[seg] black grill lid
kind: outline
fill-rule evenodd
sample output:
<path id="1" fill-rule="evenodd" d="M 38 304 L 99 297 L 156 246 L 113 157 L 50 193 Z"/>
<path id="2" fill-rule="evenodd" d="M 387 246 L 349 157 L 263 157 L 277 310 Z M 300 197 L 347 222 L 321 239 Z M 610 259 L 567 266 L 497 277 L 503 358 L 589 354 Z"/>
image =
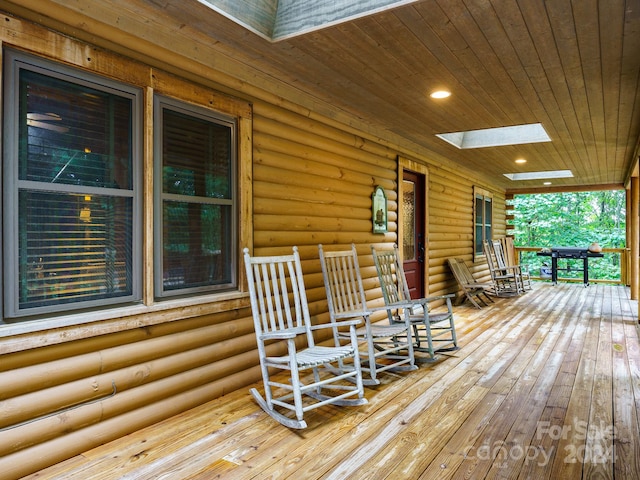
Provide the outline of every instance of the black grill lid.
<path id="1" fill-rule="evenodd" d="M 588 248 L 572 247 L 552 247 L 552 254 L 556 254 L 558 257 L 577 258 L 582 258 L 587 256 Z"/>

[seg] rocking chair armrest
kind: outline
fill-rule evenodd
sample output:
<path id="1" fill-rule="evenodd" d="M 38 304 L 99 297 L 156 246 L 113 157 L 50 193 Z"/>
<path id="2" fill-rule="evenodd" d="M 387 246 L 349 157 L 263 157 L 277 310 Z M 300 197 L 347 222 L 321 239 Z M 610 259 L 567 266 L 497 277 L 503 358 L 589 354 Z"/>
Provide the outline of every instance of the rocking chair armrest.
<path id="1" fill-rule="evenodd" d="M 488 288 L 492 287 L 492 284 L 487 282 L 488 283 L 467 283 L 463 284 L 464 287 L 469 288 Z"/>
<path id="2" fill-rule="evenodd" d="M 398 309 L 411 308 L 415 305 L 415 302 L 411 300 L 405 300 L 407 301 L 402 301 L 388 304 L 381 306 L 368 307 L 370 313 L 381 311 L 386 311 Z"/>
<path id="3" fill-rule="evenodd" d="M 317 330 L 325 328 L 332 328 L 350 326 L 356 326 L 363 322 L 360 318 L 354 318 L 354 319 L 343 321 L 338 321 L 311 326 L 311 330 Z"/>
<path id="4" fill-rule="evenodd" d="M 516 273 L 522 272 L 521 271 L 521 267 L 519 266 L 504 266 L 506 267 L 502 267 L 495 269 L 506 274 L 509 274 L 506 272 L 512 271 Z"/>
<path id="5" fill-rule="evenodd" d="M 455 297 L 455 294 L 444 294 L 446 295 L 441 295 L 412 300 L 412 302 L 416 304 L 425 305 L 431 302 L 436 300 L 447 299 L 451 299 Z"/>
<path id="6" fill-rule="evenodd" d="M 306 327 L 295 327 L 275 332 L 263 333 L 260 336 L 261 339 L 266 340 L 272 340 L 279 339 L 277 340 L 286 339 L 291 339 L 306 332 Z"/>
<path id="7" fill-rule="evenodd" d="M 409 308 L 411 309 L 417 306 L 425 307 L 429 303 L 433 301 L 438 300 L 444 299 L 449 303 L 453 297 L 454 299 L 456 294 L 447 294 L 445 295 L 441 295 L 416 299 L 411 299 L 404 302 L 399 302 L 395 304 L 391 305 L 395 308 Z"/>

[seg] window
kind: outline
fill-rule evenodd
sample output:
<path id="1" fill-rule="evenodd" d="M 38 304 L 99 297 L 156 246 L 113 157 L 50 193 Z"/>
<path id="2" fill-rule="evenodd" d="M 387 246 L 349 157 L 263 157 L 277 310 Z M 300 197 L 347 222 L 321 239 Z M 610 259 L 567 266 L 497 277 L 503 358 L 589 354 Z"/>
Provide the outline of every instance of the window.
<path id="1" fill-rule="evenodd" d="M 4 317 L 16 317 L 141 300 L 141 222 L 139 177 L 140 151 L 134 146 L 141 144 L 138 117 L 141 110 L 141 92 L 137 89 L 77 70 L 16 52 L 7 52 L 5 56 L 4 188 L 3 221 Z"/>
<path id="2" fill-rule="evenodd" d="M 492 239 L 492 195 L 487 191 L 474 186 L 474 258 L 483 255 L 483 241 Z"/>
<path id="3" fill-rule="evenodd" d="M 200 292 L 212 292 L 237 288 L 237 263 L 236 146 L 236 121 L 232 118 L 158 95 L 155 99 L 155 173 L 156 199 L 155 216 L 155 290 L 158 297 Z"/>

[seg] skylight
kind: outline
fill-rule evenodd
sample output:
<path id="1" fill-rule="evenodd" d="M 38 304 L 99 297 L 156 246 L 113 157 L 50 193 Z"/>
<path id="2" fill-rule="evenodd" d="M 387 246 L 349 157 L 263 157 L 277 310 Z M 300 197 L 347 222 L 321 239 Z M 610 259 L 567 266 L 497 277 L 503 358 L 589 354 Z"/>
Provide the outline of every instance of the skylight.
<path id="1" fill-rule="evenodd" d="M 514 181 L 519 180 L 535 180 L 539 179 L 560 178 L 566 178 L 573 177 L 573 173 L 569 170 L 559 170 L 555 171 L 545 171 L 533 172 L 511 173 L 507 173 L 503 175 Z"/>
<path id="2" fill-rule="evenodd" d="M 437 134 L 436 136 L 460 149 L 480 148 L 521 144 L 545 142 L 552 141 L 540 123 L 522 125 L 475 130 L 442 134 Z"/>
<path id="3" fill-rule="evenodd" d="M 276 41 L 292 37 L 350 20 L 418 1 L 418 0 L 260 0 L 199 0 L 200 2 L 255 33 L 271 41 Z"/>

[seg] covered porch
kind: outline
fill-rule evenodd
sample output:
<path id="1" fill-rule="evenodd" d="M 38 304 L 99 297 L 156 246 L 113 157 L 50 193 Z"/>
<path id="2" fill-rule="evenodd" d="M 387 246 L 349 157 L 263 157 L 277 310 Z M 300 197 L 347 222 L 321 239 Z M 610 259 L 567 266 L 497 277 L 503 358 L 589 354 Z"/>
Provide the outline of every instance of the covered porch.
<path id="1" fill-rule="evenodd" d="M 306 418 L 310 427 L 302 431 L 292 431 L 276 423 L 256 405 L 244 388 L 27 477 L 35 479 L 194 478 L 293 478 L 297 479 L 460 478 L 508 477 L 513 478 L 638 478 L 640 474 L 640 429 L 638 416 L 640 404 L 640 346 L 638 340 L 637 301 L 630 299 L 629 288 L 618 285 L 593 284 L 586 288 L 579 284 L 534 282 L 534 290 L 520 297 L 498 299 L 494 305 L 478 310 L 467 304 L 455 308 L 460 349 L 435 363 L 424 365 L 417 371 L 399 375 L 385 374 L 383 386 L 365 389 L 370 404 L 354 408 L 329 407 L 312 411 Z"/>

